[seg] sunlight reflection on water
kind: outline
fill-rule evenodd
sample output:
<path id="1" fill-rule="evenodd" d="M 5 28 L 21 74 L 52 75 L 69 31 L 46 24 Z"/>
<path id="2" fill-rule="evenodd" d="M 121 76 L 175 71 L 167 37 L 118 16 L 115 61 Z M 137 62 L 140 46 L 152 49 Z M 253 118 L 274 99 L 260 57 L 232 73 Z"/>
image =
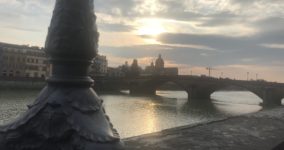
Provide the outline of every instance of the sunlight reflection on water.
<path id="1" fill-rule="evenodd" d="M 191 106 L 187 100 L 187 93 L 182 91 L 157 91 L 157 96 L 148 97 L 144 96 L 139 97 L 131 96 L 124 94 L 101 94 L 101 96 L 104 100 L 104 104 L 107 113 L 110 117 L 111 121 L 118 130 L 122 138 L 128 137 L 159 131 L 164 129 L 207 121 L 211 121 L 222 118 L 260 111 L 262 107 L 258 105 L 262 100 L 250 92 L 241 91 L 243 92 L 217 92 L 212 94 L 213 103 L 196 106 Z M 12 120 L 27 109 L 26 105 L 31 103 L 36 97 L 39 91 L 26 91 L 23 90 L 19 91 L 0 91 L 0 107 L 1 111 L 0 116 L 0 123 L 2 124 Z"/>

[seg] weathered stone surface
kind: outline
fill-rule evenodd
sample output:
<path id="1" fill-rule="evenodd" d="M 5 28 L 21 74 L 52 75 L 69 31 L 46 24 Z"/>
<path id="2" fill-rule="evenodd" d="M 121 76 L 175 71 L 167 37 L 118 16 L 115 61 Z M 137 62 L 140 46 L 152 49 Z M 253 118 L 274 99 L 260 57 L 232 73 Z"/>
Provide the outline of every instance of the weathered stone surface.
<path id="1" fill-rule="evenodd" d="M 284 141 L 284 108 L 282 107 L 277 108 L 243 116 L 226 119 L 195 126 L 187 126 L 166 130 L 156 133 L 125 139 L 124 140 L 128 150 L 176 150 L 271 150 L 283 141 Z"/>

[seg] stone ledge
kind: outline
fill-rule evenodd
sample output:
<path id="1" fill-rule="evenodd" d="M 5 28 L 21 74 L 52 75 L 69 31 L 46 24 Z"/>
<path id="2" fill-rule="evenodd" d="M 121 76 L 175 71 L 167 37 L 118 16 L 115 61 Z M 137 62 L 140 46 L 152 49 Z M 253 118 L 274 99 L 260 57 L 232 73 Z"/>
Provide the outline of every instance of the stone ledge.
<path id="1" fill-rule="evenodd" d="M 171 150 L 175 149 L 180 150 L 220 150 L 218 149 L 226 150 L 270 150 L 279 144 L 284 140 L 284 106 L 276 108 L 242 116 L 235 117 L 194 125 L 180 127 L 164 130 L 160 132 L 124 139 L 127 149 L 132 150 Z"/>

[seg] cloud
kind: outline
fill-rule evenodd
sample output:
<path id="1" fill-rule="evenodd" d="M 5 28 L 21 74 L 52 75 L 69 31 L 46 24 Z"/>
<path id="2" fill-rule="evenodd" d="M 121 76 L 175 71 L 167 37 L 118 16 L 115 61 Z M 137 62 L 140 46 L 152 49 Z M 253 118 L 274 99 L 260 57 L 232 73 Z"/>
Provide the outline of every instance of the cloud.
<path id="1" fill-rule="evenodd" d="M 32 31 L 32 29 L 37 30 L 40 28 L 41 31 L 46 30 L 46 28 L 49 22 L 50 21 L 53 3 L 51 0 L 10 0 L 12 1 L 1 0 L 0 3 L 0 21 L 1 19 L 0 25 L 5 28 L 18 29 L 24 30 L 27 29 L 26 31 Z"/>
<path id="2" fill-rule="evenodd" d="M 255 80 L 257 75 L 258 80 L 259 79 L 268 79 L 271 81 L 284 82 L 283 76 L 282 75 L 284 72 L 283 70 L 284 68 L 283 66 L 279 66 L 263 65 L 247 65 L 236 64 L 232 65 L 215 66 L 216 71 L 215 72 L 215 76 L 218 75 L 216 76 L 220 75 L 217 73 L 223 72 L 224 77 L 228 77 L 232 78 L 233 77 L 237 79 L 246 80 L 247 78 L 247 72 L 249 72 L 249 78 Z"/>
<path id="3" fill-rule="evenodd" d="M 109 1 L 101 0 L 96 0 L 94 1 L 95 5 L 95 11 L 101 13 L 103 13 L 118 17 L 121 16 L 135 16 L 135 11 L 134 9 L 136 5 L 136 2 L 133 0 L 122 0 L 124 1 L 118 0 L 107 0 Z"/>
<path id="4" fill-rule="evenodd" d="M 219 13 L 210 15 L 202 16 L 206 18 L 203 22 L 201 22 L 200 26 L 205 26 L 209 27 L 216 26 L 223 26 L 235 24 L 238 23 L 236 24 L 242 23 L 240 22 L 244 19 L 242 18 L 241 17 L 237 15 L 232 13 L 233 12 L 221 12 Z"/>
<path id="5" fill-rule="evenodd" d="M 240 63 L 243 58 L 254 58 L 254 61 L 250 61 L 250 63 L 261 64 L 269 64 L 273 60 L 277 60 L 281 59 L 280 55 L 284 55 L 284 49 L 278 45 L 277 49 L 282 49 L 283 51 L 278 51 L 280 50 L 275 51 L 275 44 L 268 46 L 263 45 L 264 41 L 269 42 L 275 41 L 276 43 L 284 39 L 279 37 L 283 34 L 276 35 L 275 34 L 273 38 L 280 38 L 276 40 L 271 39 L 271 34 L 261 34 L 262 35 L 257 35 L 250 37 L 230 37 L 222 35 L 207 35 L 185 34 L 163 34 L 159 39 L 160 42 L 170 44 L 192 44 L 201 45 L 215 49 L 221 51 L 212 51 L 211 54 L 205 53 L 201 55 L 206 56 L 210 56 L 206 59 L 211 59 L 213 65 L 217 65 L 221 63 L 229 64 L 236 63 Z M 270 47 L 273 45 L 274 47 Z M 192 53 L 188 53 L 189 55 Z"/>
<path id="6" fill-rule="evenodd" d="M 169 33 L 161 34 L 158 40 L 161 44 L 146 45 L 126 46 L 114 47 L 110 46 L 108 47 L 104 46 L 100 48 L 102 53 L 106 52 L 111 53 L 115 56 L 120 57 L 128 58 L 151 57 L 158 55 L 160 53 L 164 55 L 169 61 L 173 61 L 177 64 L 188 64 L 194 66 L 208 66 L 231 65 L 237 64 L 246 65 L 281 65 L 279 64 L 274 64 L 275 60 L 281 60 L 284 53 L 283 45 L 269 44 L 270 42 L 275 40 L 271 39 L 271 33 L 266 33 L 260 32 L 260 33 L 247 37 L 233 37 L 220 34 L 221 35 L 213 34 L 191 34 Z M 275 46 L 276 46 L 278 50 L 275 50 Z M 283 35 L 280 33 L 279 37 Z M 284 39 L 282 37 L 279 41 Z"/>
<path id="7" fill-rule="evenodd" d="M 269 32 L 273 33 L 276 32 L 284 32 L 283 25 L 284 27 L 284 17 L 278 16 L 279 17 L 274 17 L 275 16 L 271 17 L 268 17 L 257 20 L 251 24 L 255 26 L 254 27 L 259 29 L 261 32 L 265 32 L 267 34 Z"/>
<path id="8" fill-rule="evenodd" d="M 32 32 L 40 32 L 40 29 L 31 28 L 27 28 L 15 26 L 2 26 L 2 28 L 6 28 L 10 29 L 23 31 Z"/>
<path id="9" fill-rule="evenodd" d="M 111 24 L 105 23 L 99 23 L 98 26 L 99 29 L 103 31 L 112 32 L 129 32 L 134 30 L 135 28 L 133 26 L 120 24 L 113 24 L 109 23 Z"/>
<path id="10" fill-rule="evenodd" d="M 161 34 L 158 39 L 160 42 L 170 44 L 188 44 L 201 45 L 214 49 L 224 51 L 230 51 L 243 50 L 243 48 L 247 48 L 251 46 L 251 40 L 250 38 L 242 37 L 231 37 L 223 35 L 203 34 L 183 34 L 177 33 L 179 34 L 173 33 L 164 33 L 166 34 Z"/>
<path id="11" fill-rule="evenodd" d="M 110 64 L 117 64 L 124 59 L 130 60 L 137 58 L 147 61 L 161 53 L 169 64 L 175 64 L 186 69 L 182 72 L 188 72 L 187 66 L 193 67 L 194 65 L 200 73 L 207 73 L 202 71 L 205 66 L 231 66 L 235 65 L 244 66 L 241 70 L 250 69 L 255 66 L 273 66 L 270 71 L 276 74 L 278 67 L 283 66 L 284 46 L 284 18 L 284 0 L 279 0 L 203 0 L 94 0 L 98 27 L 100 34 L 100 53 L 109 55 L 109 60 Z M 1 33 L 0 37 L 1 41 L 11 41 L 11 43 L 34 44 L 43 45 L 55 1 L 53 0 L 0 0 L 0 29 Z M 136 31 L 144 27 L 143 22 L 153 19 L 167 32 L 157 36 L 138 36 Z"/>
<path id="12" fill-rule="evenodd" d="M 262 44 L 262 46 L 273 49 L 282 49 L 283 51 L 284 47 L 284 44 Z"/>

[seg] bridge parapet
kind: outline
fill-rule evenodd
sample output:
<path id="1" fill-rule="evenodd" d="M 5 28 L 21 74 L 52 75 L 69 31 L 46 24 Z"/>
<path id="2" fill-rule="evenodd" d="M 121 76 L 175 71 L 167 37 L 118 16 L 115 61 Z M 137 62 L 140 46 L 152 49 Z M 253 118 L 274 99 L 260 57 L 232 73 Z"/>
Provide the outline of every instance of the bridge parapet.
<path id="1" fill-rule="evenodd" d="M 167 82 L 171 82 L 175 83 L 187 92 L 189 101 L 196 99 L 210 99 L 210 96 L 213 92 L 225 89 L 231 86 L 239 87 L 243 89 L 247 90 L 253 93 L 259 97 L 263 100 L 263 105 L 268 106 L 279 105 L 281 104 L 281 100 L 284 96 L 284 84 L 280 83 L 260 81 L 251 81 L 237 80 L 214 78 L 205 77 L 189 76 L 143 76 L 145 77 L 127 78 L 121 78 L 116 82 L 114 86 L 119 87 L 118 84 L 125 88 L 129 89 L 131 94 L 140 95 L 155 95 L 158 87 Z M 112 81 L 116 79 L 112 79 L 111 83 Z M 107 82 L 107 78 L 105 82 Z"/>

